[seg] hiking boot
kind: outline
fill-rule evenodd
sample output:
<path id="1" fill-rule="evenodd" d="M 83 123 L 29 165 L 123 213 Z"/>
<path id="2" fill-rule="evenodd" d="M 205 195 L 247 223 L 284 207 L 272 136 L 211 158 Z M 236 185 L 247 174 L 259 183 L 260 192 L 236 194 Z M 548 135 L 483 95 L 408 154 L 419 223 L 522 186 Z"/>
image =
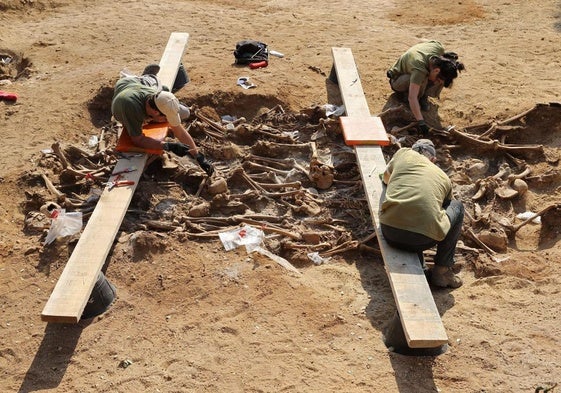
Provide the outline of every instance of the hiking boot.
<path id="1" fill-rule="evenodd" d="M 450 267 L 445 266 L 441 266 L 435 265 L 433 269 L 432 269 L 430 281 L 432 285 L 439 287 L 446 288 L 459 288 L 463 283 L 461 279 L 456 275 L 454 273 Z"/>

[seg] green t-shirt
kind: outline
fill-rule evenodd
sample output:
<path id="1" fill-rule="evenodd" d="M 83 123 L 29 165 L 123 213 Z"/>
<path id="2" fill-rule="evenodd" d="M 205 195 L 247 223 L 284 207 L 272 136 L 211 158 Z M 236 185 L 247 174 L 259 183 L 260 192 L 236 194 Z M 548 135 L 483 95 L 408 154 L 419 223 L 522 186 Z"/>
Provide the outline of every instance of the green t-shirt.
<path id="1" fill-rule="evenodd" d="M 397 60 L 390 70 L 396 77 L 405 74 L 410 74 L 410 83 L 421 85 L 428 78 L 429 72 L 429 59 L 433 56 L 440 56 L 444 54 L 444 49 L 441 43 L 433 40 L 415 45 L 410 48 Z"/>
<path id="2" fill-rule="evenodd" d="M 446 174 L 426 157 L 409 148 L 401 148 L 394 155 L 388 164 L 388 169 L 391 173 L 384 200 L 381 206 L 379 217 L 380 223 L 396 228 L 422 234 L 438 241 L 443 240 L 450 228 L 450 222 L 443 207 L 444 201 L 451 199 L 452 189 L 452 183 Z"/>
<path id="3" fill-rule="evenodd" d="M 142 127 L 147 116 L 145 105 L 147 97 L 157 92 L 155 88 L 143 85 L 139 81 L 137 77 L 126 77 L 120 79 L 115 86 L 111 109 L 114 117 L 121 123 L 130 136 L 138 136 L 142 134 Z"/>

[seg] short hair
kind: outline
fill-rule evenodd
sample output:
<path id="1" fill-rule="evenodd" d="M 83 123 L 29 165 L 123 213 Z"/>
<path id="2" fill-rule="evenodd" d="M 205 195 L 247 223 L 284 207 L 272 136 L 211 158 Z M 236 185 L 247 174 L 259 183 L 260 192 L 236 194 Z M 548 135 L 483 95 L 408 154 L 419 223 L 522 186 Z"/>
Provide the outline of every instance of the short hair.
<path id="1" fill-rule="evenodd" d="M 418 139 L 412 146 L 412 150 L 413 150 L 429 158 L 437 157 L 436 156 L 436 151 L 435 147 L 433 143 L 430 139 Z"/>
<path id="2" fill-rule="evenodd" d="M 164 115 L 157 106 L 155 102 L 155 99 L 159 93 L 154 93 L 156 94 L 150 94 L 152 95 L 148 96 L 147 102 L 150 107 L 151 108 L 156 111 L 160 113 L 162 115 Z"/>

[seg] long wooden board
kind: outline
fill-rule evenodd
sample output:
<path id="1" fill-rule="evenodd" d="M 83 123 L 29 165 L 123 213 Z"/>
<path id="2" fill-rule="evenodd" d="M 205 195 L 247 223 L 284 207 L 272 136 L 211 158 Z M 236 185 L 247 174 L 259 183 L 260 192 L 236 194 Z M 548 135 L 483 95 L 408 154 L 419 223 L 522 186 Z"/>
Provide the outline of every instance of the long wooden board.
<path id="1" fill-rule="evenodd" d="M 137 167 L 137 171 L 124 174 L 121 180 L 134 180 L 134 185 L 104 190 L 87 224 L 52 293 L 41 314 L 41 319 L 46 322 L 77 323 L 80 319 L 97 279 L 98 275 L 104 264 L 129 205 L 148 158 L 148 154 L 140 154 L 135 157 L 119 160 L 114 169 L 114 173 L 130 167 Z M 160 62 L 161 69 L 158 75 L 164 85 L 169 86 L 173 85 L 189 37 L 188 33 L 172 32 Z"/>
<path id="2" fill-rule="evenodd" d="M 431 291 L 416 254 L 397 249 L 388 245 L 377 222 L 380 203 L 384 191 L 379 175 L 385 171 L 386 163 L 380 146 L 374 145 L 354 145 L 355 150 L 370 211 L 392 290 L 396 303 L 407 342 L 410 348 L 434 348 L 447 343 L 448 338 L 432 295 Z M 347 116 L 363 118 L 371 116 L 361 83 L 358 71 L 351 49 L 347 48 L 332 48 L 333 63 Z"/>

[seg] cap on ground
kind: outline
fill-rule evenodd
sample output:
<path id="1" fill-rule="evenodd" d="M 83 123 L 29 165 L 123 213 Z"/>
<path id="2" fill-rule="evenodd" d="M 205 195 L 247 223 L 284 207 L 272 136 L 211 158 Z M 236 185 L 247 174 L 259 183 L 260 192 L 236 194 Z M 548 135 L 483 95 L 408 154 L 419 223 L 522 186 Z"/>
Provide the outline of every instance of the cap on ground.
<path id="1" fill-rule="evenodd" d="M 155 75 L 159 74 L 160 68 L 159 64 L 150 64 L 144 68 L 142 75 L 152 74 Z"/>
<path id="2" fill-rule="evenodd" d="M 177 126 L 181 124 L 181 119 L 179 113 L 179 101 L 171 92 L 162 91 L 156 95 L 154 101 L 159 111 L 165 115 L 169 124 L 173 127 Z"/>
<path id="3" fill-rule="evenodd" d="M 434 145 L 432 141 L 428 139 L 419 139 L 413 144 L 412 149 L 416 151 L 421 154 L 426 151 L 427 152 L 433 157 L 437 156 L 436 155 L 436 150 Z"/>

